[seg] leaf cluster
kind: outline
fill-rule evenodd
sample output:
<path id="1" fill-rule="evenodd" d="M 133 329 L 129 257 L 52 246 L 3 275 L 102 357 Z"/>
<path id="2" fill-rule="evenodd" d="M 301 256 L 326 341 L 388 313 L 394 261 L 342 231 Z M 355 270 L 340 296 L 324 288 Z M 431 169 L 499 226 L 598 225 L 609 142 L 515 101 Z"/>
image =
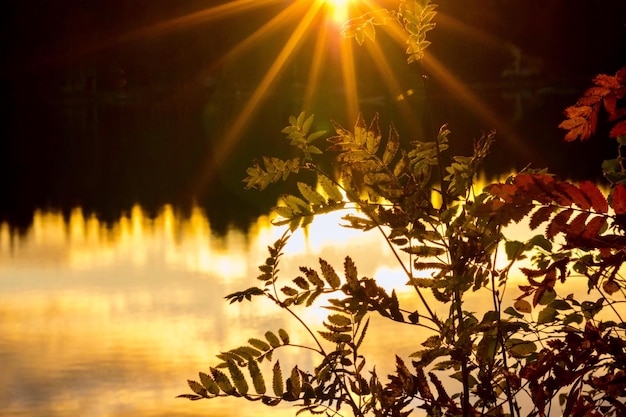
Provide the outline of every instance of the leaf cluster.
<path id="1" fill-rule="evenodd" d="M 622 139 L 626 136 L 626 108 L 618 107 L 618 101 L 626 97 L 626 67 L 623 67 L 613 75 L 600 74 L 594 77 L 593 81 L 594 85 L 586 90 L 581 98 L 572 106 L 566 108 L 564 112 L 566 119 L 558 126 L 568 131 L 565 137 L 566 142 L 578 139 L 582 141 L 589 139 L 596 131 L 601 108 L 607 112 L 609 122 L 616 122 L 609 133 L 611 138 Z"/>

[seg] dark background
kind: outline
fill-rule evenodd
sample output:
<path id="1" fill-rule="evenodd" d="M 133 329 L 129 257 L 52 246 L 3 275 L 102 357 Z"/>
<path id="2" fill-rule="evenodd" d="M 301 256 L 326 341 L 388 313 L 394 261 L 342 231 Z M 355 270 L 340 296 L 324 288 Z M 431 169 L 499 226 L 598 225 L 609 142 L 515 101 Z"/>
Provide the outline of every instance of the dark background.
<path id="1" fill-rule="evenodd" d="M 204 208 L 218 232 L 231 224 L 245 229 L 255 216 L 270 209 L 279 190 L 267 193 L 243 192 L 241 179 L 252 158 L 268 153 L 268 141 L 279 137 L 289 115 L 302 111 L 302 91 L 307 79 L 315 32 L 302 44 L 229 155 L 212 168 L 215 173 L 198 187 L 198 181 L 230 126 L 297 23 L 279 29 L 240 55 L 222 60 L 236 45 L 291 3 L 285 0 L 261 3 L 247 11 L 216 16 L 196 13 L 227 2 L 184 0 L 4 0 L 2 4 L 2 62 L 0 79 L 3 131 L 0 144 L 0 221 L 8 221 L 14 231 L 23 231 L 29 226 L 35 209 L 50 209 L 68 213 L 77 206 L 111 224 L 137 203 L 150 213 L 157 213 L 163 204 L 172 204 L 184 215 L 194 203 Z M 433 43 L 428 52 L 483 102 L 500 123 L 476 111 L 426 67 L 428 98 L 415 67 L 406 66 L 403 48 L 392 43 L 380 30 L 379 40 L 402 85 L 419 92 L 411 99 L 415 108 L 431 111 L 436 124 L 448 123 L 462 153 L 482 131 L 499 131 L 493 158 L 486 168 L 492 176 L 531 164 L 570 178 L 600 177 L 600 163 L 614 152 L 614 145 L 601 134 L 586 143 L 564 144 L 558 125 L 565 107 L 574 103 L 596 73 L 614 73 L 626 63 L 626 3 L 622 0 L 585 1 L 483 0 L 464 2 L 441 0 L 436 29 L 428 34 Z M 410 123 L 397 119 L 397 104 L 386 89 L 366 48 L 354 46 L 365 117 L 381 112 L 381 125 L 393 121 L 405 136 Z M 341 77 L 328 66 L 311 110 L 325 129 L 331 117 L 351 127 L 340 107 L 343 99 Z M 387 1 L 381 5 L 395 8 L 395 2 Z"/>

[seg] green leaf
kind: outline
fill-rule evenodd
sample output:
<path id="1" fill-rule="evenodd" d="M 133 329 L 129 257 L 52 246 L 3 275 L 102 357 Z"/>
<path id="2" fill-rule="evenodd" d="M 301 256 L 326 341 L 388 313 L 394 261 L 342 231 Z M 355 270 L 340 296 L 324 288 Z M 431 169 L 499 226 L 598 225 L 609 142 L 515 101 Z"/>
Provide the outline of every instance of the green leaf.
<path id="1" fill-rule="evenodd" d="M 548 252 L 552 250 L 552 242 L 549 241 L 545 236 L 541 235 L 536 235 L 529 240 L 528 243 L 533 246 L 537 246 L 543 249 Z"/>
<path id="2" fill-rule="evenodd" d="M 282 373 L 279 362 L 278 360 L 273 367 L 273 375 L 272 382 L 274 394 L 278 397 L 282 397 L 284 393 L 284 389 Z"/>
<path id="3" fill-rule="evenodd" d="M 304 135 L 307 135 L 310 128 L 312 124 L 314 119 L 314 115 L 312 113 L 302 124 L 301 129 L 300 129 Z M 305 112 L 301 113 L 304 114 L 304 113 Z"/>
<path id="4" fill-rule="evenodd" d="M 520 339 L 512 338 L 506 341 L 506 346 L 513 357 L 520 358 L 527 357 L 536 352 L 537 348 L 534 342 L 527 341 Z"/>
<path id="5" fill-rule="evenodd" d="M 218 386 L 215 382 L 208 374 L 201 372 L 199 374 L 200 381 L 207 390 L 211 395 L 218 395 L 220 391 L 220 390 Z"/>
<path id="6" fill-rule="evenodd" d="M 563 300 L 555 300 L 550 303 L 549 302 L 549 306 L 557 310 L 568 310 L 572 309 L 572 306 L 567 301 Z"/>
<path id="7" fill-rule="evenodd" d="M 423 245 L 425 246 L 413 246 L 404 248 L 400 248 L 404 251 L 410 254 L 418 256 L 427 257 L 443 255 L 445 252 L 444 248 Z"/>
<path id="8" fill-rule="evenodd" d="M 524 243 L 517 241 L 509 241 L 505 242 L 505 250 L 507 257 L 508 260 L 513 260 L 523 252 L 525 247 Z"/>
<path id="9" fill-rule="evenodd" d="M 321 267 L 321 271 L 324 278 L 333 289 L 338 289 L 341 283 L 339 277 L 332 266 L 326 261 L 319 257 L 319 262 Z"/>
<path id="10" fill-rule="evenodd" d="M 307 184 L 302 182 L 297 182 L 297 186 L 300 192 L 306 200 L 307 200 L 313 205 L 326 205 L 326 199 L 320 194 Z"/>
<path id="11" fill-rule="evenodd" d="M 281 201 L 285 203 L 287 207 L 288 207 L 292 210 L 294 214 L 309 213 L 309 205 L 303 200 L 295 196 L 291 195 L 282 195 Z"/>
<path id="12" fill-rule="evenodd" d="M 242 346 L 231 350 L 230 352 L 235 354 L 239 356 L 245 360 L 255 358 L 261 355 L 261 351 L 258 350 L 249 346 Z"/>
<path id="13" fill-rule="evenodd" d="M 197 382 L 192 380 L 187 380 L 188 384 L 192 391 L 197 394 L 205 398 L 209 398 L 208 397 L 207 391 L 204 386 Z"/>
<path id="14" fill-rule="evenodd" d="M 370 124 L 370 126 L 366 134 L 366 148 L 371 154 L 375 154 L 378 150 L 381 140 L 382 136 L 380 132 L 378 120 L 380 119 L 377 112 Z M 373 25 L 372 28 L 373 31 Z"/>
<path id="15" fill-rule="evenodd" d="M 266 387 L 264 378 L 262 374 L 256 361 L 250 360 L 248 363 L 248 369 L 250 373 L 254 388 L 256 393 L 262 395 L 266 393 Z"/>
<path id="16" fill-rule="evenodd" d="M 226 374 L 215 368 L 210 368 L 211 375 L 218 386 L 223 392 L 229 395 L 235 395 L 236 391 Z"/>
<path id="17" fill-rule="evenodd" d="M 334 315 L 329 315 L 327 318 L 330 323 L 336 326 L 341 327 L 351 326 L 352 322 L 350 318 L 344 315 L 338 314 L 332 314 Z"/>
<path id="18" fill-rule="evenodd" d="M 551 288 L 547 288 L 542 295 L 539 301 L 540 306 L 541 305 L 547 305 L 551 303 L 556 297 L 556 292 Z"/>
<path id="19" fill-rule="evenodd" d="M 523 315 L 517 312 L 514 307 L 507 307 L 503 312 L 509 315 L 514 317 L 521 318 L 523 317 Z M 528 306 L 530 306 L 530 303 L 528 303 Z"/>
<path id="20" fill-rule="evenodd" d="M 332 332 L 318 331 L 319 334 L 325 339 L 332 342 L 337 343 L 349 343 L 352 339 L 352 338 L 349 334 Z"/>
<path id="21" fill-rule="evenodd" d="M 339 187 L 330 179 L 323 175 L 318 176 L 318 181 L 321 187 L 325 193 L 328 197 L 330 199 L 337 202 L 343 201 L 343 195 Z"/>
<path id="22" fill-rule="evenodd" d="M 390 163 L 396 155 L 398 150 L 400 146 L 399 136 L 394 126 L 390 124 L 389 134 L 387 144 L 384 152 L 382 158 L 382 160 L 385 165 L 389 165 Z"/>
<path id="23" fill-rule="evenodd" d="M 289 344 L 290 340 L 288 333 L 283 329 L 281 327 L 278 332 L 279 336 L 283 343 L 284 344 Z"/>
<path id="24" fill-rule="evenodd" d="M 296 365 L 291 371 L 291 374 L 288 380 L 288 384 L 289 392 L 293 398 L 298 398 L 300 395 L 302 386 L 301 381 L 300 374 Z"/>
<path id="25" fill-rule="evenodd" d="M 279 347 L 281 344 L 280 339 L 273 333 L 271 331 L 267 331 L 265 334 L 265 336 L 268 341 L 273 348 Z"/>
<path id="26" fill-rule="evenodd" d="M 557 310 L 553 308 L 548 306 L 539 312 L 537 322 L 539 324 L 544 324 L 552 322 L 556 319 L 558 312 Z"/>
<path id="27" fill-rule="evenodd" d="M 227 364 L 233 383 L 237 391 L 242 395 L 247 395 L 249 387 L 242 372 L 234 361 L 228 361 Z"/>

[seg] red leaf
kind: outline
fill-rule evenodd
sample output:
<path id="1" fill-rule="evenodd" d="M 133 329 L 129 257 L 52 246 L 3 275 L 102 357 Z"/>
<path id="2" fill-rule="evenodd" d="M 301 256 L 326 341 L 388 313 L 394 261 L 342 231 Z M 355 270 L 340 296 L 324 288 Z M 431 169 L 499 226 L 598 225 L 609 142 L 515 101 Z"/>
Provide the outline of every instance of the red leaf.
<path id="1" fill-rule="evenodd" d="M 556 208 L 555 206 L 550 205 L 548 206 L 543 206 L 533 213 L 529 223 L 529 227 L 533 230 L 537 228 L 541 224 L 547 221 Z"/>
<path id="2" fill-rule="evenodd" d="M 575 217 L 567 226 L 566 234 L 581 235 L 584 231 L 586 221 L 590 214 L 589 212 L 582 212 Z"/>
<path id="3" fill-rule="evenodd" d="M 573 209 L 566 209 L 557 214 L 553 219 L 547 226 L 545 234 L 547 239 L 552 239 L 560 232 L 564 231 L 567 225 L 567 222 L 574 211 Z"/>
<path id="4" fill-rule="evenodd" d="M 613 190 L 611 198 L 611 204 L 614 210 L 617 215 L 626 214 L 626 187 L 619 182 Z"/>
<path id="5" fill-rule="evenodd" d="M 615 76 L 618 81 L 621 85 L 622 84 L 626 83 L 626 66 L 623 67 L 617 71 Z"/>
<path id="6" fill-rule="evenodd" d="M 582 235 L 583 238 L 590 239 L 595 238 L 606 224 L 606 217 L 601 215 L 600 216 L 596 216 L 591 219 L 587 224 L 584 229 Z"/>
<path id="7" fill-rule="evenodd" d="M 583 192 L 590 202 L 593 209 L 598 212 L 602 213 L 606 213 L 608 210 L 608 203 L 606 199 L 602 193 L 594 183 L 590 181 L 582 181 L 579 185 L 580 190 Z"/>
<path id="8" fill-rule="evenodd" d="M 589 200 L 585 196 L 579 188 L 572 184 L 567 182 L 560 182 L 557 187 L 559 191 L 566 194 L 571 200 L 571 202 L 579 207 L 583 210 L 588 210 L 591 208 L 591 204 Z"/>
<path id="9" fill-rule="evenodd" d="M 535 200 L 543 204 L 548 204 L 552 203 L 554 199 L 551 195 L 553 189 L 556 182 L 551 175 L 544 174 L 520 174 L 515 177 L 515 184 L 520 189 L 525 191 L 522 195 L 522 199 L 518 198 L 518 203 L 520 204 L 527 201 Z"/>
<path id="10" fill-rule="evenodd" d="M 609 117 L 610 117 L 614 116 L 616 109 L 617 97 L 614 95 L 610 95 L 606 97 L 603 99 L 604 107 L 609 115 Z"/>
<path id="11" fill-rule="evenodd" d="M 517 190 L 516 186 L 512 184 L 501 184 L 497 183 L 486 186 L 484 190 L 489 193 L 495 196 L 499 197 L 506 202 L 512 202 L 514 196 Z"/>
<path id="12" fill-rule="evenodd" d="M 623 120 L 615 125 L 611 130 L 609 134 L 610 137 L 615 138 L 626 135 L 626 120 Z"/>

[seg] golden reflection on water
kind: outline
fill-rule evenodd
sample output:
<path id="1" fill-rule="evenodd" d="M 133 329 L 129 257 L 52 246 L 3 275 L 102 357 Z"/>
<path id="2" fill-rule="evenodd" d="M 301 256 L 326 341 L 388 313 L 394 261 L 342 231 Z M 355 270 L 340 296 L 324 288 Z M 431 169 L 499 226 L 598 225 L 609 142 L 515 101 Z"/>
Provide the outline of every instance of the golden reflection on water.
<path id="1" fill-rule="evenodd" d="M 257 284 L 258 267 L 267 257 L 267 247 L 283 233 L 263 216 L 247 234 L 232 229 L 224 236 L 215 236 L 205 215 L 198 209 L 183 219 L 167 206 L 155 219 L 150 219 L 136 206 L 112 227 L 107 227 L 76 209 L 67 221 L 58 213 L 37 212 L 31 229 L 22 237 L 10 236 L 7 225 L 0 226 L 0 364 L 0 416 L 72 416 L 76 415 L 103 416 L 195 416 L 294 415 L 293 407 L 266 408 L 246 401 L 217 400 L 193 402 L 173 398 L 188 391 L 185 381 L 212 364 L 215 353 L 244 344 L 249 337 L 260 337 L 267 330 L 287 329 L 295 343 L 309 344 L 311 339 L 298 322 L 266 301 L 229 305 L 223 298 L 226 294 Z M 308 232 L 299 231 L 291 238 L 280 266 L 284 279 L 297 277 L 299 266 L 317 267 L 317 257 L 322 257 L 341 271 L 345 255 L 353 257 L 361 276 L 375 277 L 383 287 L 399 289 L 399 298 L 409 308 L 421 309 L 410 289 L 401 289 L 406 279 L 383 239 L 374 231 L 365 233 L 338 227 L 339 214 L 320 217 Z M 419 342 L 430 335 L 423 330 L 374 319 L 364 346 L 382 376 L 394 365 L 389 352 L 407 355 L 417 349 Z M 490 293 L 480 292 L 468 296 L 466 310 L 481 312 Z M 295 350 L 287 350 L 280 362 L 312 364 L 314 359 Z M 301 311 L 303 318 L 319 326 L 324 310 L 314 308 Z M 518 293 L 511 289 L 510 299 Z"/>

